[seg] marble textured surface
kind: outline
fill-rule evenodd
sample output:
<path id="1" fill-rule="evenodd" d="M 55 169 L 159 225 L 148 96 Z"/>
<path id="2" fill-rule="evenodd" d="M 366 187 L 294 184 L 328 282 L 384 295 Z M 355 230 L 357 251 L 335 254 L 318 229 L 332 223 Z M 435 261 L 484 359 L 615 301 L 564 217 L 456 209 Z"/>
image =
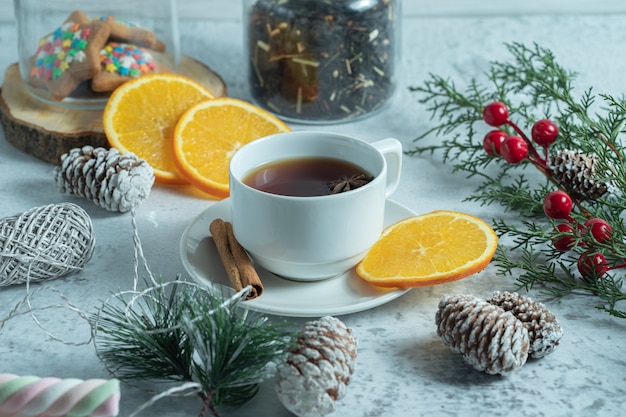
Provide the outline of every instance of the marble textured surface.
<path id="1" fill-rule="evenodd" d="M 626 322 L 594 309 L 595 300 L 587 296 L 573 295 L 561 300 L 551 300 L 534 291 L 528 295 L 547 304 L 560 320 L 566 334 L 556 352 L 541 360 L 530 360 L 521 370 L 507 377 L 490 376 L 473 370 L 441 343 L 435 333 L 434 316 L 438 302 L 443 296 L 461 292 L 487 297 L 495 290 L 514 290 L 513 279 L 497 276 L 491 266 L 484 271 L 460 282 L 413 290 L 394 301 L 370 310 L 340 317 L 355 333 L 359 341 L 358 367 L 347 393 L 334 415 L 345 417 L 482 416 L 621 416 L 626 406 Z M 490 61 L 507 57 L 503 42 L 536 42 L 553 50 L 561 64 L 579 73 L 578 86 L 616 95 L 624 94 L 626 28 L 623 15 L 538 15 L 526 16 L 405 18 L 401 78 L 395 99 L 378 115 L 354 123 L 323 126 L 329 130 L 350 134 L 370 141 L 391 136 L 400 139 L 409 150 L 413 138 L 429 127 L 429 115 L 407 88 L 421 83 L 430 72 L 451 77 L 460 85 L 485 72 Z M 111 214 L 86 201 L 60 194 L 52 185 L 52 167 L 13 148 L 0 132 L 0 218 L 46 204 L 67 201 L 78 203 L 92 216 L 98 241 L 94 258 L 81 273 L 45 284 L 29 300 L 42 324 L 42 330 L 22 306 L 16 318 L 0 324 L 0 372 L 69 378 L 108 377 L 90 345 L 80 344 L 89 338 L 89 330 L 78 315 L 66 308 L 56 289 L 82 310 L 89 311 L 112 292 L 130 287 L 133 273 L 133 246 L 130 214 Z M 170 280 L 183 271 L 178 255 L 178 243 L 185 226 L 213 202 L 184 189 L 156 186 L 136 214 L 144 251 L 153 271 Z M 500 208 L 484 207 L 462 201 L 476 184 L 452 173 L 437 157 L 405 157 L 403 179 L 393 199 L 420 213 L 438 209 L 461 210 L 490 220 Z M 193 20 L 181 22 L 183 52 L 203 61 L 225 77 L 231 96 L 247 99 L 240 19 L 215 21 Z M 272 381 L 267 381 L 254 399 L 239 408 L 223 410 L 223 416 L 290 416 L 274 396 Z M 140 414 L 155 416 L 198 416 L 201 403 L 195 397 L 167 399 Z M 0 25 L 0 68 L 4 69 L 17 59 L 14 25 Z M 123 386 L 120 416 L 126 416 L 151 396 L 133 387 Z M 0 288 L 0 320 L 25 297 L 25 287 Z M 293 129 L 318 129 L 308 125 L 293 125 Z M 64 341 L 55 341 L 46 331 Z M 293 319 L 296 326 L 304 319 Z"/>

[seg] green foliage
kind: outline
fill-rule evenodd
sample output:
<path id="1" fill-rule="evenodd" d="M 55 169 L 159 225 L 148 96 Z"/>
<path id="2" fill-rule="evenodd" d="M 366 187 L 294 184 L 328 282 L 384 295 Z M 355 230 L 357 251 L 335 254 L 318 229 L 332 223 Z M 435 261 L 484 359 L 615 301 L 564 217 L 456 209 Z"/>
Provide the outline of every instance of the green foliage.
<path id="1" fill-rule="evenodd" d="M 617 317 L 626 318 L 626 311 L 617 305 L 626 299 L 622 280 L 617 276 L 626 258 L 625 230 L 623 216 L 626 205 L 626 153 L 622 138 L 626 117 L 626 101 L 606 94 L 595 94 L 591 88 L 583 91 L 577 99 L 574 94 L 575 73 L 566 70 L 558 64 L 552 52 L 535 44 L 531 48 L 517 42 L 505 45 L 511 56 L 509 61 L 492 63 L 482 82 L 474 77 L 465 89 L 458 88 L 453 81 L 433 74 L 420 86 L 410 88 L 431 115 L 434 125 L 415 139 L 415 147 L 407 151 L 408 155 L 441 155 L 443 162 L 452 164 L 452 171 L 464 174 L 466 178 L 478 178 L 482 182 L 466 200 L 486 205 L 497 205 L 506 208 L 507 218 L 494 218 L 493 226 L 503 242 L 511 242 L 511 248 L 500 247 L 492 261 L 501 274 L 515 276 L 520 288 L 531 289 L 539 285 L 549 294 L 563 296 L 575 291 L 595 295 L 602 301 L 598 307 Z M 613 239 L 601 244 L 584 232 L 577 239 L 578 245 L 568 252 L 559 252 L 551 245 L 552 240 L 563 235 L 553 229 L 557 223 L 543 214 L 543 199 L 548 192 L 560 188 L 569 191 L 566 184 L 560 184 L 552 175 L 552 171 L 539 169 L 527 159 L 518 164 L 509 164 L 501 158 L 489 156 L 482 148 L 483 135 L 491 129 L 482 119 L 482 107 L 493 101 L 501 101 L 508 106 L 511 119 L 529 136 L 532 125 L 539 119 L 549 118 L 559 126 L 559 137 L 549 150 L 551 154 L 560 150 L 576 150 L 597 159 L 595 180 L 612 184 L 612 192 L 596 200 L 577 195 L 574 199 L 575 207 L 572 217 L 583 224 L 587 218 L 599 217 L 608 221 L 613 229 Z M 604 254 L 613 270 L 599 279 L 579 276 L 576 265 L 578 257 L 590 247 Z M 434 145 L 430 139 L 434 136 L 440 140 Z M 508 126 L 502 129 L 512 134 Z M 511 221 L 512 214 L 518 217 Z"/>
<path id="2" fill-rule="evenodd" d="M 93 317 L 96 334 L 95 342 L 99 357 L 117 378 L 124 381 L 150 380 L 160 382 L 196 382 L 201 388 L 197 391 L 203 402 L 203 415 L 207 410 L 217 417 L 216 406 L 241 404 L 256 394 L 260 382 L 269 376 L 271 364 L 280 359 L 291 345 L 294 335 L 282 326 L 273 324 L 265 317 L 245 310 L 239 305 L 239 299 L 228 300 L 223 294 L 205 290 L 189 283 L 174 281 L 170 289 L 163 285 L 150 287 L 142 293 L 130 292 L 117 294 L 112 301 L 104 303 L 99 313 Z"/>

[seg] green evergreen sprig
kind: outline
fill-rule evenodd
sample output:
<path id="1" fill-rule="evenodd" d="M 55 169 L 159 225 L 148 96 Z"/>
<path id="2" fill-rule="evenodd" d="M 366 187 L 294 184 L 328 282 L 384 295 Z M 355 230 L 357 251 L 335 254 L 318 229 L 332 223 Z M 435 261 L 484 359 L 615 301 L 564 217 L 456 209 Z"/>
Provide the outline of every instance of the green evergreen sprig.
<path id="1" fill-rule="evenodd" d="M 577 98 L 574 82 L 577 75 L 558 64 L 552 52 L 535 44 L 531 48 L 519 43 L 504 44 L 511 56 L 510 60 L 492 62 L 483 79 L 472 78 L 467 87 L 459 88 L 452 80 L 431 73 L 422 86 L 410 87 L 430 114 L 435 124 L 415 139 L 415 147 L 407 151 L 407 155 L 440 155 L 443 162 L 452 164 L 452 171 L 480 181 L 475 191 L 464 199 L 486 205 L 497 205 L 507 209 L 493 219 L 493 226 L 502 241 L 492 261 L 500 274 L 515 276 L 519 288 L 529 290 L 539 285 L 548 295 L 563 296 L 575 292 L 581 292 L 597 296 L 601 302 L 597 307 L 617 317 L 626 318 L 626 308 L 620 305 L 626 298 L 619 274 L 626 258 L 625 229 L 623 215 L 626 208 L 626 151 L 623 140 L 626 120 L 626 100 L 606 94 L 594 94 L 592 87 L 582 91 Z M 589 234 L 580 233 L 571 251 L 557 251 L 552 242 L 563 235 L 554 229 L 558 222 L 545 216 L 542 202 L 548 192 L 559 189 L 567 191 L 567 185 L 557 181 L 550 170 L 539 169 L 527 159 L 517 164 L 508 163 L 503 158 L 490 156 L 483 150 L 482 139 L 490 128 L 483 120 L 482 108 L 494 101 L 504 102 L 509 110 L 510 118 L 523 130 L 529 133 L 533 124 L 540 119 L 550 119 L 559 127 L 558 140 L 550 146 L 550 152 L 569 149 L 594 157 L 597 161 L 594 180 L 611 184 L 612 192 L 596 199 L 575 195 L 573 219 L 582 223 L 589 217 L 600 217 L 611 224 L 614 233 L 610 242 L 598 243 Z M 600 277 L 581 276 L 577 269 L 577 260 L 589 247 L 605 255 L 612 271 Z M 499 127 L 510 134 L 514 133 L 509 126 Z M 440 140 L 433 144 L 432 137 Z"/>
<path id="2" fill-rule="evenodd" d="M 211 291 L 180 281 L 173 281 L 169 286 L 165 284 L 149 287 L 142 292 L 132 291 L 116 294 L 112 300 L 104 303 L 100 311 L 92 317 L 97 354 L 114 376 L 125 382 L 142 381 L 192 383 L 203 404 L 200 416 L 219 415 L 216 407 L 238 405 L 246 401 L 256 394 L 260 382 L 270 377 L 273 364 L 280 360 L 292 345 L 295 334 L 287 330 L 286 325 L 273 324 L 266 317 L 243 308 L 239 302 L 241 298 L 229 298 L 221 292 Z"/>

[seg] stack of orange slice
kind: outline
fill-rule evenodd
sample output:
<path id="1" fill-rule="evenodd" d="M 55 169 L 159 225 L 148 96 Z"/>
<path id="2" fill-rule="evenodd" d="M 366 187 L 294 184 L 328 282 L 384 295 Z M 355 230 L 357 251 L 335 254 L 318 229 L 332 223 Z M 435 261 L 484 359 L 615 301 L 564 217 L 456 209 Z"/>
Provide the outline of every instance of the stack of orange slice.
<path id="1" fill-rule="evenodd" d="M 123 84 L 113 92 L 104 110 L 103 125 L 109 144 L 123 153 L 130 152 L 147 161 L 154 168 L 156 182 L 171 184 L 192 184 L 216 199 L 228 196 L 228 166 L 231 156 L 238 148 L 251 141 L 266 135 L 289 131 L 288 126 L 270 113 L 244 101 L 228 97 L 216 98 L 212 92 L 188 77 L 169 73 L 160 73 L 137 78 Z"/>

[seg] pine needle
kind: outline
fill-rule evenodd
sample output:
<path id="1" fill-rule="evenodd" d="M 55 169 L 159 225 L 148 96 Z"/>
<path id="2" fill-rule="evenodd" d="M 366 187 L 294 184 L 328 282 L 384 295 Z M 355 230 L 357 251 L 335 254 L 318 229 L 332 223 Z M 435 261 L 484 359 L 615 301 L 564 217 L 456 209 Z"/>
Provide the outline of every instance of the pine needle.
<path id="1" fill-rule="evenodd" d="M 203 401 L 201 416 L 209 411 L 214 417 L 218 415 L 216 407 L 238 405 L 246 401 L 256 394 L 259 383 L 272 375 L 273 364 L 281 359 L 291 345 L 294 334 L 286 330 L 286 325 L 274 325 L 266 317 L 248 311 L 240 305 L 241 298 L 232 298 L 221 292 L 210 291 L 182 280 L 147 288 L 141 292 L 125 292 L 114 295 L 92 319 L 94 324 L 96 349 L 100 358 L 114 376 L 125 382 L 140 381 L 195 383 L 200 387 L 197 393 Z"/>

